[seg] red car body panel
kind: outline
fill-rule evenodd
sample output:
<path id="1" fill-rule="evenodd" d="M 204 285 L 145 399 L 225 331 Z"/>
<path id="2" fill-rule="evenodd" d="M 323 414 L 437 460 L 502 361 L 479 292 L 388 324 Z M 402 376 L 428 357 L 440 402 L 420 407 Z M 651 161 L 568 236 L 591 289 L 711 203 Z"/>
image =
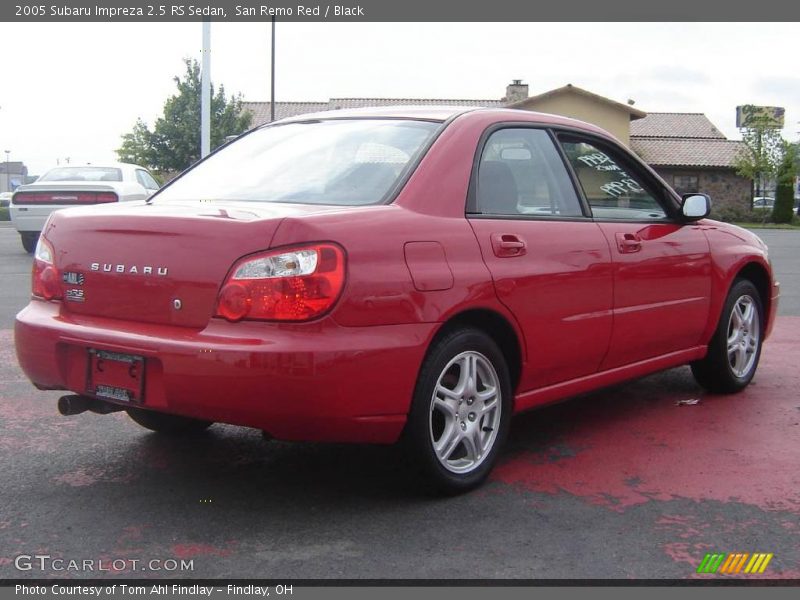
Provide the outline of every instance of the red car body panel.
<path id="1" fill-rule="evenodd" d="M 612 337 L 607 356 L 601 365 L 601 370 L 616 368 L 636 361 L 674 352 L 700 344 L 703 330 L 709 316 L 710 277 L 711 261 L 708 241 L 696 225 L 622 223 L 599 223 L 611 247 L 614 284 L 614 320 Z M 619 240 L 625 236 L 637 241 L 633 251 L 626 249 Z"/>
<path id="2" fill-rule="evenodd" d="M 611 258 L 608 246 L 601 230 L 595 222 L 570 222 L 475 219 L 470 221 L 494 281 L 498 296 L 516 318 L 529 347 L 529 366 L 523 372 L 519 387 L 521 392 L 596 372 L 607 353 L 612 332 L 613 287 Z M 492 245 L 492 235 L 514 236 L 527 245 L 524 255 L 498 257 Z"/>
<path id="3" fill-rule="evenodd" d="M 748 231 L 711 221 L 651 224 L 569 220 L 466 219 L 465 206 L 479 143 L 487 128 L 503 122 L 569 127 L 614 141 L 599 128 L 554 116 L 507 110 L 482 110 L 456 115 L 437 137 L 391 204 L 359 207 L 315 206 L 248 202 L 213 204 L 174 202 L 74 209 L 54 214 L 42 236 L 53 246 L 58 271 L 85 273 L 86 301 L 78 303 L 34 299 L 17 317 L 15 333 L 18 359 L 26 375 L 39 387 L 85 393 L 88 348 L 143 356 L 147 361 L 145 408 L 210 420 L 260 428 L 281 439 L 389 443 L 397 440 L 404 426 L 420 367 L 435 335 L 448 321 L 466 314 L 494 314 L 515 334 L 520 360 L 515 411 L 701 358 L 716 326 L 728 288 L 743 267 L 761 269 L 768 283 L 767 333 L 773 324 L 778 295 L 764 244 Z M 217 294 L 233 264 L 244 255 L 321 240 L 335 242 L 346 250 L 346 287 L 336 306 L 322 317 L 306 323 L 230 322 L 213 316 Z M 506 234 L 525 243 L 523 255 L 503 256 L 497 242 Z M 639 249 L 622 251 L 618 238 L 632 235 Z M 143 267 L 154 269 L 155 276 L 141 278 Z M 176 296 L 183 300 L 182 311 L 171 307 Z"/>

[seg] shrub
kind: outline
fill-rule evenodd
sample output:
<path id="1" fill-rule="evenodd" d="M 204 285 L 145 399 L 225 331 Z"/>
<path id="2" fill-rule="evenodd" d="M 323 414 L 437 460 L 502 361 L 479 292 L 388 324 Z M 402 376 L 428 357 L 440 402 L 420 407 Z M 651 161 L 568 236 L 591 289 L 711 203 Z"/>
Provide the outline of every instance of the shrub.
<path id="1" fill-rule="evenodd" d="M 788 223 L 792 221 L 794 210 L 794 200 L 793 187 L 791 183 L 781 182 L 777 186 L 774 206 L 772 212 L 772 221 L 776 223 Z"/>
<path id="2" fill-rule="evenodd" d="M 786 152 L 779 171 L 774 204 L 772 214 L 772 220 L 776 223 L 789 223 L 792 221 L 794 200 L 794 150 L 790 148 Z"/>
<path id="3" fill-rule="evenodd" d="M 721 207 L 713 207 L 711 215 L 711 218 L 725 222 L 763 222 L 768 215 L 763 213 L 766 211 L 754 211 L 735 206 L 723 206 Z"/>

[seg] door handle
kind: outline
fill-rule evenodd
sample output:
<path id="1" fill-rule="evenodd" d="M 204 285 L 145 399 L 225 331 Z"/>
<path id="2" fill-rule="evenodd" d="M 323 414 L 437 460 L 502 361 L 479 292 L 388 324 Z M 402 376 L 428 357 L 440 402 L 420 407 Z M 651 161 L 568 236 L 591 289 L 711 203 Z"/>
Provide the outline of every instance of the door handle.
<path id="1" fill-rule="evenodd" d="M 617 233 L 616 237 L 618 249 L 620 253 L 632 253 L 640 251 L 642 247 L 642 240 L 636 233 Z"/>
<path id="2" fill-rule="evenodd" d="M 491 235 L 491 241 L 494 254 L 498 257 L 508 257 L 521 256 L 526 253 L 526 243 L 522 238 L 514 234 L 500 233 L 495 233 Z"/>

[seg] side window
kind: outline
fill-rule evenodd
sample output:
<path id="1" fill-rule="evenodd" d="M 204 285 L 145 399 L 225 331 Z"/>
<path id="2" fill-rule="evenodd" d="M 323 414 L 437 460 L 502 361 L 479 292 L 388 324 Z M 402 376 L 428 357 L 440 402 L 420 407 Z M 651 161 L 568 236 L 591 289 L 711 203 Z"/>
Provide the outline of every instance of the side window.
<path id="1" fill-rule="evenodd" d="M 594 216 L 600 218 L 640 220 L 667 219 L 667 215 L 660 203 L 645 187 L 640 177 L 623 167 L 623 163 L 610 152 L 581 139 L 570 136 L 561 136 L 560 141 L 580 183 Z"/>
<path id="2" fill-rule="evenodd" d="M 151 175 L 145 171 L 137 169 L 136 172 L 137 181 L 144 187 L 149 190 L 158 190 L 159 188 L 157 183 Z"/>
<path id="3" fill-rule="evenodd" d="M 548 133 L 544 130 L 525 128 L 510 128 L 496 131 L 487 140 L 478 168 L 475 208 L 479 214 L 547 216 L 583 216 L 581 205 L 565 166 Z"/>

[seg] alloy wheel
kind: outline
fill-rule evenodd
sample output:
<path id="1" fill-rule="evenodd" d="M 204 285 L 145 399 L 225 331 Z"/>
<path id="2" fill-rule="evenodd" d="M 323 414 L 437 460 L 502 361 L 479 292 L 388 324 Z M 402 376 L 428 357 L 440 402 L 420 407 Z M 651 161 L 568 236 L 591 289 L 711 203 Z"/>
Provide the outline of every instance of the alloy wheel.
<path id="1" fill-rule="evenodd" d="M 757 304 L 750 295 L 742 295 L 735 303 L 729 319 L 727 338 L 727 351 L 729 364 L 732 372 L 735 376 L 741 378 L 746 376 L 752 368 L 756 360 L 760 336 L 760 317 Z"/>
<path id="2" fill-rule="evenodd" d="M 485 355 L 475 351 L 467 351 L 459 354 L 449 361 L 438 378 L 430 403 L 429 430 L 435 454 L 442 466 L 453 473 L 463 474 L 475 470 L 490 453 L 497 437 L 500 426 L 502 406 L 501 389 L 497 372 Z"/>

